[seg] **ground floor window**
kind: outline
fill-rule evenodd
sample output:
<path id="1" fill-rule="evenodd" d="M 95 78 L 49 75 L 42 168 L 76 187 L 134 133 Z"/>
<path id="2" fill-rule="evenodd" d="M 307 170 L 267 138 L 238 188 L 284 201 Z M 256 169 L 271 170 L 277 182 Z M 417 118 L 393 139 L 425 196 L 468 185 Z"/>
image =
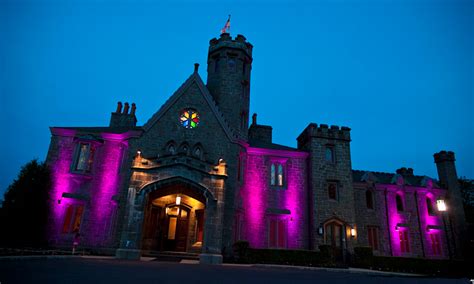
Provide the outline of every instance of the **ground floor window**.
<path id="1" fill-rule="evenodd" d="M 63 226 L 62 233 L 68 234 L 67 233 L 79 232 L 83 213 L 84 213 L 84 206 L 82 205 L 78 205 L 72 204 L 67 207 L 64 221 Z"/>
<path id="2" fill-rule="evenodd" d="M 376 251 L 378 250 L 378 228 L 374 226 L 369 226 L 367 227 L 368 233 L 368 241 L 370 248 L 371 246 L 373 250 Z"/>
<path id="3" fill-rule="evenodd" d="M 401 253 L 409 253 L 410 251 L 409 241 L 408 234 L 408 230 L 399 230 L 400 245 Z"/>
<path id="4" fill-rule="evenodd" d="M 442 254 L 441 249 L 440 234 L 438 233 L 431 233 L 430 236 L 431 241 L 432 249 L 434 255 L 440 255 Z"/>
<path id="5" fill-rule="evenodd" d="M 282 219 L 270 219 L 269 222 L 269 228 L 268 232 L 269 236 L 269 247 L 272 248 L 286 248 L 287 246 L 287 224 L 286 220 Z"/>

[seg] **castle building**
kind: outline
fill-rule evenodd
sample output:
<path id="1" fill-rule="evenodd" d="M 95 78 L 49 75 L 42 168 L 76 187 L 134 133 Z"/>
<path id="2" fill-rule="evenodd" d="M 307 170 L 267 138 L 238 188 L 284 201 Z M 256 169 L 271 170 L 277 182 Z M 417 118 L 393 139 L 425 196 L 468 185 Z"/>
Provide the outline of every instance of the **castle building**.
<path id="1" fill-rule="evenodd" d="M 434 155 L 440 179 L 414 175 L 412 168 L 402 168 L 393 173 L 370 172 L 351 169 L 350 128 L 310 123 L 297 138 L 297 149 L 273 143 L 271 126 L 258 124 L 255 113 L 249 126 L 249 103 L 253 47 L 242 34 L 234 38 L 224 32 L 219 39 L 210 40 L 207 67 L 207 84 L 202 81 L 196 63 L 193 73 L 143 126 L 136 126 L 136 104 L 119 103 L 107 127 L 50 127 L 52 135 L 46 163 L 52 168 L 53 182 L 50 194 L 52 213 L 49 226 L 51 246 L 70 247 L 75 234 L 81 233 L 81 246 L 114 254 L 118 257 L 136 259 L 149 251 L 175 251 L 200 253 L 202 263 L 220 263 L 223 256 L 232 252 L 232 244 L 239 240 L 247 240 L 253 248 L 263 248 L 318 250 L 320 245 L 330 245 L 338 258 L 343 259 L 358 246 L 370 246 L 376 255 L 402 257 L 440 258 L 461 257 L 465 224 L 459 185 L 457 180 L 454 153 L 442 151 Z M 441 212 L 447 203 L 447 212 Z"/>

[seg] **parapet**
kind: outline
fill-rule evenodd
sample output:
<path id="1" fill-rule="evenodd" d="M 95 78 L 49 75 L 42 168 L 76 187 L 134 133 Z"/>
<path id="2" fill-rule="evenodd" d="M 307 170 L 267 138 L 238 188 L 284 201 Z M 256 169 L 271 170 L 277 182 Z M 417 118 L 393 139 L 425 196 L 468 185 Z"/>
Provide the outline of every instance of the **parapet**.
<path id="1" fill-rule="evenodd" d="M 447 161 L 454 162 L 455 160 L 455 156 L 454 152 L 450 151 L 444 151 L 444 150 L 434 154 L 435 163 L 439 163 Z"/>
<path id="2" fill-rule="evenodd" d="M 249 57 L 252 57 L 252 51 L 253 47 L 250 43 L 246 41 L 246 38 L 242 35 L 237 35 L 233 40 L 229 33 L 224 33 L 222 34 L 221 34 L 219 39 L 215 38 L 214 38 L 210 40 L 209 53 L 212 53 L 222 48 L 226 48 L 239 49 L 245 51 Z"/>
<path id="3" fill-rule="evenodd" d="M 336 140 L 351 141 L 350 134 L 350 128 L 345 126 L 341 127 L 334 125 L 329 126 L 326 124 L 320 124 L 319 126 L 315 123 L 310 123 L 300 135 L 297 139 L 298 141 L 298 145 L 302 145 L 311 137 Z"/>

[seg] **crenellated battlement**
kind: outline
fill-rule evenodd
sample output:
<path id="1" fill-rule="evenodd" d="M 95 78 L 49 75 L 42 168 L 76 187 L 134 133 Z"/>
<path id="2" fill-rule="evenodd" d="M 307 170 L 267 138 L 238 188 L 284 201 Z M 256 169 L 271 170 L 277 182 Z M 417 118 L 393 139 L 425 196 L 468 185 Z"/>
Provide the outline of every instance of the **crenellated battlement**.
<path id="1" fill-rule="evenodd" d="M 243 35 L 237 35 L 233 40 L 229 33 L 222 33 L 219 39 L 215 38 L 214 38 L 210 40 L 209 53 L 212 53 L 219 49 L 224 48 L 229 48 L 240 49 L 245 51 L 249 57 L 252 57 L 252 51 L 253 47 L 246 39 Z"/>
<path id="2" fill-rule="evenodd" d="M 454 152 L 450 151 L 444 151 L 444 150 L 434 154 L 435 163 L 438 163 L 446 161 L 455 161 L 455 156 Z"/>
<path id="3" fill-rule="evenodd" d="M 351 141 L 350 133 L 351 129 L 348 127 L 343 126 L 341 127 L 334 125 L 320 124 L 319 126 L 315 123 L 310 123 L 297 138 L 298 142 L 298 145 L 302 145 L 306 143 L 307 140 L 311 137 L 340 140 Z"/>

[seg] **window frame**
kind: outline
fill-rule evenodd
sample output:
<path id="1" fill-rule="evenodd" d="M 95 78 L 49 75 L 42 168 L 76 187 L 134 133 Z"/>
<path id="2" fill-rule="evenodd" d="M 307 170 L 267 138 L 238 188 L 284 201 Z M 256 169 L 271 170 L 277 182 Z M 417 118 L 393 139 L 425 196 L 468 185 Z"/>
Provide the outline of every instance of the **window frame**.
<path id="1" fill-rule="evenodd" d="M 336 163 L 335 146 L 336 145 L 331 144 L 327 144 L 326 146 L 325 144 L 324 155 L 324 159 L 326 163 L 334 164 Z M 330 154 L 331 156 L 329 160 L 328 158 L 328 150 L 330 150 Z"/>
<path id="2" fill-rule="evenodd" d="M 366 207 L 366 208 L 370 210 L 374 210 L 375 208 L 374 203 L 375 205 L 374 198 L 374 192 L 372 190 L 368 189 L 365 191 Z"/>
<path id="3" fill-rule="evenodd" d="M 395 200 L 397 212 L 400 213 L 405 211 L 405 206 L 403 198 L 401 193 L 396 193 Z"/>
<path id="4" fill-rule="evenodd" d="M 411 252 L 410 247 L 410 242 L 409 233 L 408 229 L 399 229 L 399 233 L 400 249 L 401 254 L 408 254 Z"/>
<path id="5" fill-rule="evenodd" d="M 66 235 L 75 233 L 76 226 L 77 228 L 80 233 L 81 229 L 85 212 L 85 205 L 83 204 L 71 203 L 69 204 L 68 204 L 64 214 L 63 223 L 61 231 L 61 234 Z"/>
<path id="6" fill-rule="evenodd" d="M 287 187 L 287 160 L 275 159 L 270 159 L 269 176 L 269 183 L 271 188 L 276 189 L 286 189 Z M 281 183 L 279 182 L 280 170 L 281 167 Z"/>
<path id="7" fill-rule="evenodd" d="M 94 164 L 96 157 L 97 146 L 91 141 L 77 140 L 76 144 L 70 170 L 73 173 L 85 174 L 89 174 L 93 172 Z M 86 146 L 85 163 L 86 167 L 83 169 L 79 169 L 78 167 L 80 164 L 82 150 L 82 146 Z"/>
<path id="8" fill-rule="evenodd" d="M 332 200 L 337 201 L 339 200 L 339 183 L 336 181 L 327 181 L 326 189 L 327 193 L 328 200 Z M 332 198 L 330 192 L 331 194 L 330 189 L 331 186 L 334 186 L 335 188 L 334 192 L 335 196 L 335 198 Z"/>

